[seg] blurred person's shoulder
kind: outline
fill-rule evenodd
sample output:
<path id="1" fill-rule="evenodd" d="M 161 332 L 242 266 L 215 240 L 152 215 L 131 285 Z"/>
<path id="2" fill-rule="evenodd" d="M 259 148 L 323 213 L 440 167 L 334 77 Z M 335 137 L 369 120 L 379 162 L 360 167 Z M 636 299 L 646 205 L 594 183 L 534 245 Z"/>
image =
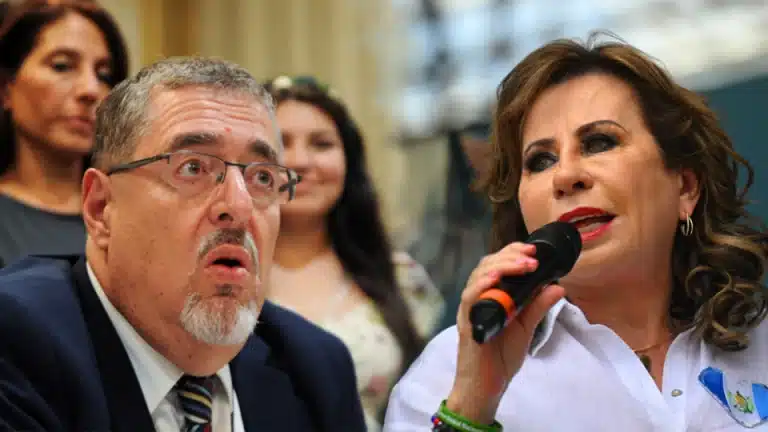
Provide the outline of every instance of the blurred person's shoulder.
<path id="1" fill-rule="evenodd" d="M 395 270 L 396 281 L 401 294 L 409 307 L 417 332 L 424 338 L 432 335 L 441 317 L 445 306 L 443 297 L 425 268 L 408 253 L 404 251 L 395 251 L 392 258 Z"/>
<path id="2" fill-rule="evenodd" d="M 45 294 L 53 292 L 60 292 L 62 284 L 72 286 L 72 266 L 80 257 L 75 255 L 47 256 L 29 256 L 15 261 L 0 269 L 0 296 L 5 297 L 30 298 L 41 298 L 40 294 Z"/>
<path id="3" fill-rule="evenodd" d="M 54 328 L 63 323 L 56 320 L 68 312 L 79 312 L 78 298 L 73 287 L 72 267 L 79 256 L 30 256 L 11 263 L 0 270 L 0 332 L 19 333 L 25 325 Z"/>
<path id="4" fill-rule="evenodd" d="M 285 347 L 294 352 L 310 352 L 313 356 L 313 361 L 321 362 L 325 360 L 336 362 L 341 359 L 345 362 L 350 355 L 347 346 L 336 336 L 300 315 L 266 299 L 259 317 L 259 323 L 256 329 L 256 335 L 263 339 L 271 347 Z"/>
<path id="5" fill-rule="evenodd" d="M 73 277 L 73 261 L 67 258 L 29 257 L 15 262 L 0 270 L 0 369 L 0 381 L 4 384 L 0 401 L 0 430 L 23 430 L 41 429 L 50 430 L 63 430 L 74 427 L 78 415 L 87 410 L 102 412 L 104 408 L 93 396 L 101 393 L 97 379 L 98 371 L 94 363 L 89 335 Z"/>
<path id="6" fill-rule="evenodd" d="M 0 268 L 31 254 L 67 255 L 84 253 L 85 235 L 85 225 L 80 214 L 64 214 L 51 212 L 34 206 L 0 193 Z"/>
<path id="7" fill-rule="evenodd" d="M 0 341 L 0 363 L 15 370 L 13 378 L 22 383 L 28 380 L 35 387 L 48 388 L 60 379 L 59 374 L 76 370 L 83 371 L 88 363 L 90 339 L 80 297 L 75 286 L 73 266 L 80 258 L 74 255 L 65 257 L 26 257 L 0 270 Z"/>

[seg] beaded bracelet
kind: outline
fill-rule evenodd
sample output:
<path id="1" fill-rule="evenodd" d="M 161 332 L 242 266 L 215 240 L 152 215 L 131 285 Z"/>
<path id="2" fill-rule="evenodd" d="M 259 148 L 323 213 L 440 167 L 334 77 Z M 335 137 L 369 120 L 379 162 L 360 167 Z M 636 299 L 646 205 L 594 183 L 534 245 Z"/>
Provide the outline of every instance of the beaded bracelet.
<path id="1" fill-rule="evenodd" d="M 496 421 L 490 425 L 482 425 L 474 422 L 462 416 L 447 409 L 445 400 L 443 400 L 437 413 L 432 416 L 431 421 L 433 425 L 432 432 L 502 432 L 503 428 L 501 424 Z"/>

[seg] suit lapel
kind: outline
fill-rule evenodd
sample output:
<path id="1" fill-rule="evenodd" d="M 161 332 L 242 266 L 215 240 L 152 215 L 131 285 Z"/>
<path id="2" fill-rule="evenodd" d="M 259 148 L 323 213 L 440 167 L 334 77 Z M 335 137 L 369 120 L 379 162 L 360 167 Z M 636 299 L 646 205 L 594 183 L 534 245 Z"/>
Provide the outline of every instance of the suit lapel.
<path id="1" fill-rule="evenodd" d="M 130 360 L 120 339 L 89 280 L 84 259 L 80 259 L 73 267 L 74 286 L 78 295 L 92 342 L 107 403 L 111 423 L 110 430 L 114 432 L 151 431 L 155 429 L 136 375 Z"/>
<path id="2" fill-rule="evenodd" d="M 233 384 L 238 400 L 243 421 L 246 431 L 270 432 L 275 431 L 310 431 L 317 429 L 312 423 L 306 403 L 296 395 L 295 385 L 285 370 L 287 366 L 282 358 L 280 342 L 265 336 L 273 331 L 270 321 L 270 305 L 267 302 L 261 314 L 259 327 L 240 353 L 230 364 L 233 377 Z"/>

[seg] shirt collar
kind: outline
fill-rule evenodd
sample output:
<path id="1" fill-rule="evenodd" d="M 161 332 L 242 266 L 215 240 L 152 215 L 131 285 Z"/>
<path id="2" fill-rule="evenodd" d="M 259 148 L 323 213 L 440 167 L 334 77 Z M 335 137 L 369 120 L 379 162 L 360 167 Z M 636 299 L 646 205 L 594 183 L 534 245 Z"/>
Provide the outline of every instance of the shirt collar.
<path id="1" fill-rule="evenodd" d="M 93 287 L 107 314 L 124 346 L 137 377 L 149 412 L 153 413 L 183 375 L 183 371 L 159 353 L 144 340 L 126 319 L 111 303 L 94 273 L 90 265 L 86 263 L 88 276 Z M 232 407 L 233 395 L 233 385 L 229 365 L 226 365 L 216 373 Z"/>
<path id="2" fill-rule="evenodd" d="M 574 305 L 563 298 L 553 305 L 535 330 L 533 340 L 530 346 L 529 351 L 530 355 L 535 356 L 549 340 L 552 334 L 555 324 L 558 319 L 563 319 L 564 315 L 571 317 L 575 315 L 581 315 L 583 318 L 583 313 Z"/>

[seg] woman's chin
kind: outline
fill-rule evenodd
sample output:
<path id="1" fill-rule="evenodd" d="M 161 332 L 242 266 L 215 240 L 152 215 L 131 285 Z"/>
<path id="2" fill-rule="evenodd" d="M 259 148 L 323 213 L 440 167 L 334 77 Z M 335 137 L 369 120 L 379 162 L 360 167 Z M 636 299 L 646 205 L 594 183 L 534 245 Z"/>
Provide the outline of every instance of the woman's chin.
<path id="1" fill-rule="evenodd" d="M 589 283 L 593 283 L 610 277 L 614 269 L 621 267 L 620 262 L 622 258 L 615 250 L 611 251 L 610 244 L 602 244 L 593 248 L 583 249 L 574 267 L 568 275 L 562 279 L 563 283 L 567 283 L 571 281 L 578 284 Z"/>
<path id="2" fill-rule="evenodd" d="M 58 154 L 75 159 L 83 158 L 92 152 L 92 140 L 78 135 L 70 136 L 63 137 L 50 144 L 52 150 Z"/>

